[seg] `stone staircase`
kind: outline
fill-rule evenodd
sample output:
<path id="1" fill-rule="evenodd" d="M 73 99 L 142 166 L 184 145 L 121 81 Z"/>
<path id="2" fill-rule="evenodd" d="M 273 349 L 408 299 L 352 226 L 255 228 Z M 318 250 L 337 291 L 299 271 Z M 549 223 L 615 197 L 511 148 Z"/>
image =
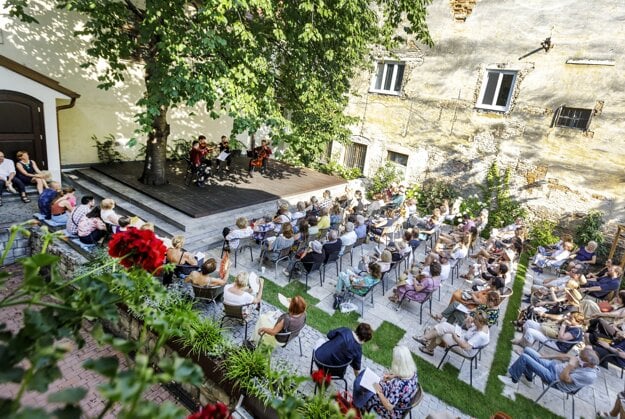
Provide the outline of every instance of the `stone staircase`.
<path id="1" fill-rule="evenodd" d="M 181 235 L 185 236 L 185 249 L 191 252 L 204 251 L 221 245 L 223 240 L 222 231 L 224 227 L 233 225 L 236 218 L 240 216 L 245 216 L 249 219 L 257 218 L 266 214 L 272 214 L 276 212 L 277 204 L 276 200 L 257 204 L 200 218 L 193 218 L 113 179 L 99 172 L 89 168 L 81 168 L 63 171 L 63 184 L 72 186 L 77 189 L 80 195 L 88 193 L 95 196 L 99 200 L 103 198 L 111 198 L 115 200 L 118 212 L 137 216 L 154 224 L 157 229 L 157 233 L 166 236 Z M 325 188 L 317 191 L 311 191 L 301 194 L 280 197 L 294 205 L 298 200 L 307 200 L 313 195 L 320 196 Z M 335 195 L 342 194 L 347 183 L 328 188 Z"/>

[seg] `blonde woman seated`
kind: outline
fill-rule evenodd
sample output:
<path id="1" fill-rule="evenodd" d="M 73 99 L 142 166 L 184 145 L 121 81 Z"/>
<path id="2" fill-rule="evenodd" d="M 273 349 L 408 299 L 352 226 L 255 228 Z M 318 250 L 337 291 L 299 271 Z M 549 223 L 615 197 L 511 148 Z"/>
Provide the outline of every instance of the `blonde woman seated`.
<path id="1" fill-rule="evenodd" d="M 198 267 L 198 260 L 191 254 L 183 249 L 184 243 L 184 236 L 178 235 L 173 237 L 171 241 L 172 245 L 167 251 L 166 254 L 167 263 L 172 263 L 176 265 L 185 265 L 193 267 Z"/>
<path id="2" fill-rule="evenodd" d="M 354 383 L 354 405 L 359 408 L 369 412 L 374 411 L 380 418 L 402 418 L 405 414 L 404 410 L 410 407 L 411 401 L 418 388 L 418 384 L 417 369 L 409 349 L 405 346 L 396 346 L 393 350 L 393 355 L 391 368 L 388 374 L 384 374 L 383 378 L 377 383 L 373 384 L 376 391 L 374 393 L 364 388 L 360 384 L 364 371 L 359 374 Z"/>
<path id="3" fill-rule="evenodd" d="M 256 277 L 258 281 L 258 290 L 255 295 L 253 294 L 255 286 L 250 286 L 249 277 L 251 276 L 246 272 L 241 272 L 236 277 L 234 283 L 226 285 L 224 289 L 224 304 L 235 306 L 241 306 L 251 304 L 257 304 L 258 309 L 260 307 L 260 303 L 262 299 L 262 295 L 264 282 L 262 278 Z"/>
<path id="4" fill-rule="evenodd" d="M 301 296 L 295 296 L 290 300 L 288 312 L 281 314 L 277 311 L 268 312 L 262 314 L 256 324 L 255 330 L 251 340 L 256 346 L 262 338 L 262 345 L 272 349 L 276 347 L 278 343 L 284 343 L 284 340 L 277 340 L 275 336 L 280 333 L 291 332 L 290 339 L 295 338 L 305 326 L 306 320 L 306 310 L 307 304 Z"/>
<path id="5" fill-rule="evenodd" d="M 224 229 L 224 238 L 228 243 L 230 249 L 234 250 L 238 248 L 241 239 L 251 237 L 253 234 L 253 230 L 249 225 L 248 221 L 246 217 L 238 217 L 235 222 L 236 228 L 231 230 L 229 229 Z"/>
<path id="6" fill-rule="evenodd" d="M 439 262 L 441 255 L 451 260 L 463 259 L 463 258 L 467 257 L 469 250 L 469 245 L 471 241 L 471 236 L 465 236 L 460 243 L 455 244 L 451 250 L 446 250 L 442 244 L 443 243 L 437 243 L 434 251 L 427 255 L 423 263 L 426 267 L 435 261 Z"/>
<path id="7" fill-rule="evenodd" d="M 339 273 L 336 289 L 337 292 L 342 292 L 344 288 L 355 290 L 356 289 L 367 289 L 379 282 L 382 274 L 378 263 L 372 262 L 368 265 L 368 271 L 359 275 L 349 270 L 348 271 Z"/>
<path id="8" fill-rule="evenodd" d="M 118 226 L 119 215 L 114 211 L 115 205 L 115 201 L 111 199 L 107 198 L 102 200 L 100 204 L 101 212 L 101 217 L 104 222 L 109 225 L 113 225 Z"/>
<path id="9" fill-rule="evenodd" d="M 193 271 L 185 278 L 185 282 L 190 283 L 195 286 L 202 287 L 207 287 L 225 285 L 227 282 L 226 278 L 228 278 L 228 271 L 226 271 L 223 278 L 215 277 L 211 275 L 217 269 L 217 264 L 214 258 L 210 258 L 203 263 L 201 267 L 200 271 Z"/>
<path id="10" fill-rule="evenodd" d="M 467 317 L 464 324 L 466 330 L 457 325 L 453 325 L 446 322 L 439 323 L 421 337 L 415 339 L 423 345 L 418 349 L 423 353 L 433 356 L 435 347 L 440 346 L 446 347 L 454 345 L 458 345 L 456 352 L 469 357 L 475 355 L 480 347 L 488 345 L 490 338 L 487 320 L 483 314 L 479 311 L 472 317 Z"/>
<path id="11" fill-rule="evenodd" d="M 367 270 L 367 266 L 374 262 L 378 264 L 382 274 L 390 270 L 392 262 L 392 253 L 388 250 L 385 249 L 378 257 L 377 251 L 372 254 L 363 256 L 362 260 L 359 265 L 359 269 L 363 271 Z"/>

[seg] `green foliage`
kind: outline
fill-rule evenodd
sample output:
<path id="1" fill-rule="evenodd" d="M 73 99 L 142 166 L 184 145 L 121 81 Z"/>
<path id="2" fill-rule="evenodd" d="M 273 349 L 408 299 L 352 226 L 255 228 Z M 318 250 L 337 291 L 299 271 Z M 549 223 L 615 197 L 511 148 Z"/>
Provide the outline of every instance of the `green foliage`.
<path id="1" fill-rule="evenodd" d="M 167 146 L 167 157 L 169 160 L 176 161 L 182 160 L 183 158 L 188 157 L 191 149 L 193 140 L 189 139 L 180 138 L 175 140 L 173 144 Z M 145 149 L 144 152 L 142 155 L 145 155 Z"/>
<path id="2" fill-rule="evenodd" d="M 187 329 L 181 335 L 178 340 L 181 344 L 190 349 L 193 354 L 201 355 L 212 354 L 216 355 L 217 353 L 222 351 L 223 346 L 225 342 L 221 333 L 222 331 L 216 322 L 206 317 L 201 319 L 194 319 L 194 321 L 188 322 Z"/>
<path id="3" fill-rule="evenodd" d="M 555 233 L 556 223 L 548 220 L 539 220 L 531 224 L 529 231 L 528 239 L 529 243 L 526 251 L 530 254 L 535 254 L 539 246 L 548 246 L 557 243 L 560 239 Z"/>
<path id="4" fill-rule="evenodd" d="M 335 161 L 330 161 L 330 162 L 318 165 L 316 169 L 321 172 L 329 175 L 338 176 L 348 180 L 358 179 L 358 178 L 362 177 L 362 171 L 358 167 L 349 168 Z"/>
<path id="5" fill-rule="evenodd" d="M 488 203 L 489 215 L 488 225 L 483 230 L 482 235 L 486 237 L 490 236 L 491 228 L 500 228 L 513 223 L 517 217 L 524 217 L 527 211 L 510 194 L 510 189 L 509 185 L 511 173 L 510 168 L 506 168 L 502 173 L 497 163 L 493 162 L 487 173 L 484 185 L 481 186 L 484 202 Z"/>
<path id="6" fill-rule="evenodd" d="M 608 256 L 609 250 L 609 244 L 605 242 L 605 237 L 602 230 L 604 223 L 604 212 L 593 210 L 588 212 L 575 232 L 574 240 L 576 245 L 581 247 L 585 245 L 590 241 L 594 241 L 599 245 L 596 252 L 599 259 L 604 259 Z"/>
<path id="7" fill-rule="evenodd" d="M 487 203 L 483 202 L 477 194 L 473 194 L 463 199 L 460 205 L 459 210 L 461 214 L 469 214 L 473 218 L 477 217 L 483 209 L 488 207 Z"/>
<path id="8" fill-rule="evenodd" d="M 171 108 L 186 109 L 201 102 L 213 119 L 226 114 L 233 118 L 233 134 L 256 131 L 263 126 L 271 127 L 272 139 L 288 145 L 284 159 L 308 166 L 315 162 L 329 140 L 346 141 L 350 134 L 347 126 L 355 121 L 344 114 L 352 79 L 362 68 L 371 68 L 370 53 L 372 46 L 379 45 L 390 51 L 407 41 L 395 34 L 399 26 L 413 39 L 432 45 L 426 22 L 426 7 L 432 0 L 394 2 L 383 0 L 374 1 L 354 0 L 335 2 L 269 0 L 260 2 L 235 2 L 220 0 L 211 3 L 161 0 L 147 2 L 131 1 L 56 0 L 57 7 L 81 13 L 83 26 L 75 34 L 90 40 L 89 59 L 83 67 L 95 67 L 101 60 L 109 64 L 103 71 L 98 71 L 99 88 L 110 89 L 124 81 L 131 67 L 143 64 L 145 91 L 137 103 L 141 110 L 136 116 L 140 131 L 150 139 L 146 152 L 150 154 L 154 176 L 164 164 L 164 149 L 169 133 L 166 115 Z M 29 13 L 26 0 L 6 0 L 9 15 L 31 22 L 36 21 Z"/>
<path id="9" fill-rule="evenodd" d="M 113 134 L 108 134 L 101 142 L 95 134 L 90 139 L 96 143 L 93 147 L 97 147 L 97 155 L 100 162 L 107 163 L 111 163 L 118 162 L 122 161 L 122 155 L 115 149 L 116 145 L 116 141 Z"/>
<path id="10" fill-rule="evenodd" d="M 444 200 L 451 201 L 457 196 L 457 192 L 453 186 L 453 185 L 447 182 L 435 180 L 428 180 L 421 185 L 415 184 L 409 187 L 406 192 L 406 198 L 415 198 L 417 209 L 420 214 L 432 214 L 433 210 L 443 204 Z"/>
<path id="11" fill-rule="evenodd" d="M 370 180 L 370 185 L 367 190 L 367 197 L 370 199 L 376 194 L 383 192 L 387 188 L 394 182 L 399 182 L 401 179 L 401 175 L 393 163 L 388 162 L 384 165 L 379 167 L 373 176 Z"/>

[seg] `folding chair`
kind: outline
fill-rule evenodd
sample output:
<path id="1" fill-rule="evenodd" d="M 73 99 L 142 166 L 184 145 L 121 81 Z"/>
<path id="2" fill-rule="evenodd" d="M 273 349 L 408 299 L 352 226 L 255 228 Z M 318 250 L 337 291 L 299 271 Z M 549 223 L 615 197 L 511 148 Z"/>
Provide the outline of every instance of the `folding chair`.
<path id="1" fill-rule="evenodd" d="M 192 285 L 193 291 L 194 291 L 195 299 L 201 302 L 205 302 L 209 304 L 214 303 L 217 307 L 217 299 L 223 295 L 224 289 L 224 285 L 213 286 L 203 287 Z M 213 320 L 215 317 L 215 312 L 213 312 Z"/>
<path id="2" fill-rule="evenodd" d="M 417 389 L 411 400 L 411 402 L 409 406 L 405 408 L 401 408 L 395 407 L 393 411 L 400 413 L 402 418 L 406 418 L 407 416 L 412 419 L 412 410 L 418 406 L 422 402 L 424 395 L 423 390 L 420 384 L 417 384 Z"/>
<path id="3" fill-rule="evenodd" d="M 220 328 L 222 327 L 225 319 L 231 319 L 236 320 L 244 324 L 245 328 L 244 333 L 244 337 L 243 341 L 244 343 L 247 339 L 248 323 L 250 323 L 249 316 L 245 313 L 248 306 L 254 305 L 254 303 L 243 305 L 230 305 L 225 303 L 223 304 L 224 310 L 224 314 L 220 322 Z"/>
<path id="4" fill-rule="evenodd" d="M 406 291 L 399 302 L 395 311 L 399 311 L 402 305 L 405 300 L 409 301 L 413 301 L 420 304 L 420 317 L 419 324 L 422 324 L 422 315 L 423 305 L 427 302 L 429 302 L 429 310 L 432 315 L 432 297 L 433 291 L 427 294 L 423 301 L 415 301 L 413 298 L 416 296 L 417 292 L 413 291 Z"/>
<path id="5" fill-rule="evenodd" d="M 351 364 L 351 361 L 341 365 L 331 365 L 323 363 L 316 359 L 315 350 L 313 350 L 311 359 L 310 374 L 312 374 L 313 370 L 313 366 L 316 364 L 319 369 L 322 370 L 331 375 L 332 381 L 338 380 L 343 381 L 345 391 L 347 391 L 348 384 L 345 378 L 346 371 L 347 367 Z M 317 390 L 317 386 L 315 386 L 315 395 Z"/>
<path id="6" fill-rule="evenodd" d="M 234 257 L 234 267 L 236 268 L 237 264 L 238 254 L 242 253 L 244 250 L 249 249 L 250 253 L 250 258 L 253 262 L 253 249 L 256 245 L 255 239 L 252 237 L 247 237 L 239 239 L 239 246 L 235 249 L 231 249 L 231 253 Z M 222 245 L 221 257 L 223 257 L 228 241 L 224 239 L 224 243 Z"/>
<path id="7" fill-rule="evenodd" d="M 339 264 L 341 272 L 343 270 L 342 265 L 343 258 L 348 254 L 349 254 L 350 258 L 350 266 L 353 266 L 353 251 L 354 245 L 348 245 L 343 248 L 343 252 L 339 259 Z"/>
<path id="8" fill-rule="evenodd" d="M 447 357 L 451 352 L 458 355 L 462 357 L 463 359 L 460 369 L 461 369 L 463 365 L 465 360 L 470 360 L 470 384 L 472 387 L 472 378 L 473 368 L 477 369 L 478 363 L 478 358 L 481 359 L 481 352 L 487 345 L 482 346 L 475 348 L 476 350 L 475 354 L 469 356 L 463 353 L 458 350 L 459 345 L 455 344 L 447 347 L 443 356 L 437 368 L 440 369 Z"/>
<path id="9" fill-rule="evenodd" d="M 338 277 L 339 272 L 340 254 L 340 250 L 339 250 L 332 253 L 328 254 L 327 258 L 325 262 L 322 266 L 322 270 L 323 280 L 325 281 L 326 270 L 328 265 L 334 263 L 336 267 L 337 275 Z"/>
<path id="10" fill-rule="evenodd" d="M 572 403 L 572 413 L 571 418 L 575 419 L 575 396 L 579 391 L 583 387 L 580 387 L 572 391 L 566 391 L 562 389 L 560 385 L 561 385 L 560 380 L 555 380 L 547 385 L 539 396 L 534 402 L 538 402 L 551 387 L 562 392 L 566 394 L 568 400 L 571 395 Z M 543 382 L 543 386 L 545 385 Z"/>
<path id="11" fill-rule="evenodd" d="M 319 273 L 320 281 L 320 285 L 323 286 L 323 275 L 322 268 L 323 262 L 306 263 L 298 261 L 291 270 L 288 277 L 288 282 L 290 282 L 293 276 L 293 272 L 296 266 L 300 266 L 300 272 L 305 275 L 305 280 L 306 288 L 308 288 L 308 280 L 311 273 L 317 272 Z M 306 270 L 306 266 L 310 266 L 310 270 Z"/>

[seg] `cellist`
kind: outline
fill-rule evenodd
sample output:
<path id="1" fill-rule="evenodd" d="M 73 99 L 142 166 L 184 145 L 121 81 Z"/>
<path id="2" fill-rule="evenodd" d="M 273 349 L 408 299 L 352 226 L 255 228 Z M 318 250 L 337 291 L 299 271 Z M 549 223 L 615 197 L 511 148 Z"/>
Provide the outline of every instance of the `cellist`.
<path id="1" fill-rule="evenodd" d="M 263 139 L 260 146 L 254 148 L 253 158 L 250 161 L 248 166 L 249 172 L 249 176 L 253 178 L 253 171 L 255 167 L 260 168 L 260 172 L 265 174 L 267 167 L 267 162 L 272 151 L 268 145 L 267 140 Z"/>

